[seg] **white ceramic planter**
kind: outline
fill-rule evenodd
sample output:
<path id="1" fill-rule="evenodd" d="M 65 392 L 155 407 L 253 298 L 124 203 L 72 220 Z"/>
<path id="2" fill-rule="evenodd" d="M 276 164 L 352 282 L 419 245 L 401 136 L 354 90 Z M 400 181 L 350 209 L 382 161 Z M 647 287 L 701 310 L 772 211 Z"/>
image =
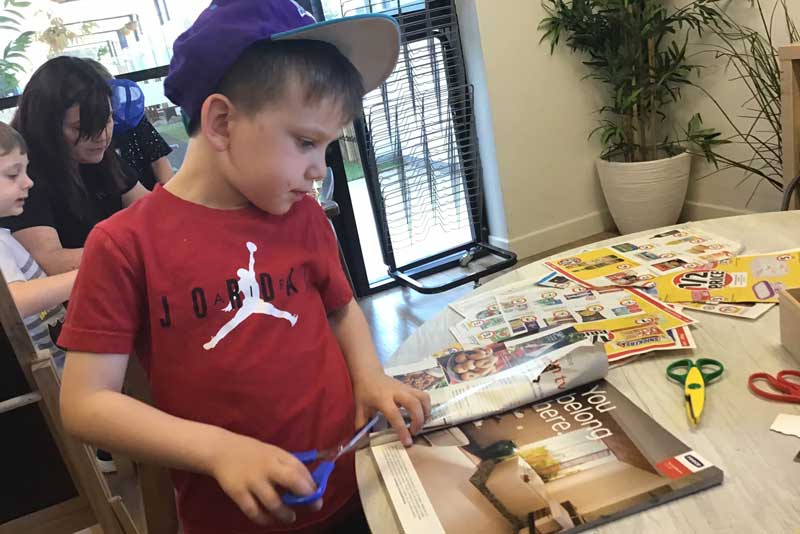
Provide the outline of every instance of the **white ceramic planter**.
<path id="1" fill-rule="evenodd" d="M 682 210 L 687 190 L 691 167 L 691 154 L 683 153 L 673 157 L 653 161 L 631 163 L 606 161 L 601 159 L 596 163 L 602 189 L 612 216 L 621 233 L 626 234 L 676 223 Z"/>

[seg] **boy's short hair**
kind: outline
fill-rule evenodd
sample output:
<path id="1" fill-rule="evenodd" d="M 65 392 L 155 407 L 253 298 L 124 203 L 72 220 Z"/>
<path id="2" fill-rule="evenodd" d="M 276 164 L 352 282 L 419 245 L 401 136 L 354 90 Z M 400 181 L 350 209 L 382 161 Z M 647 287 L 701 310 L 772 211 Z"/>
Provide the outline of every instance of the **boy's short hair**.
<path id="1" fill-rule="evenodd" d="M 237 106 L 249 113 L 256 113 L 266 106 L 281 101 L 290 89 L 300 90 L 305 104 L 314 105 L 328 99 L 340 107 L 343 123 L 352 120 L 360 113 L 364 87 L 361 75 L 349 61 L 334 45 L 322 41 L 306 40 L 295 40 L 277 41 L 263 40 L 250 45 L 225 73 L 214 92 L 225 95 Z M 199 111 L 189 119 L 188 132 L 191 137 L 200 129 Z"/>
<path id="2" fill-rule="evenodd" d="M 19 149 L 20 153 L 26 154 L 28 150 L 26 142 L 20 133 L 8 124 L 0 122 L 0 156 L 4 156 L 16 149 Z"/>

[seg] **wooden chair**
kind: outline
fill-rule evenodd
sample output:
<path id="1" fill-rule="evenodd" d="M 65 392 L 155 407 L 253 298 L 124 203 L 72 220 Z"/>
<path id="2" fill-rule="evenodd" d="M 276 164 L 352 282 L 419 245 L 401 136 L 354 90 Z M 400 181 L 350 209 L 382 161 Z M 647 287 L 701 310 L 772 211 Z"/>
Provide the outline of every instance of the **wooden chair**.
<path id="1" fill-rule="evenodd" d="M 179 525 L 173 486 L 167 470 L 150 464 L 136 463 L 136 468 L 144 512 L 147 534 L 176 534 Z M 146 375 L 137 358 L 130 357 L 125 382 L 125 393 L 147 404 L 152 404 L 152 397 Z"/>
<path id="2" fill-rule="evenodd" d="M 120 496 L 113 495 L 105 478 L 96 465 L 94 450 L 64 432 L 60 422 L 59 401 L 60 382 L 49 353 L 37 352 L 17 311 L 4 278 L 0 273 L 0 318 L 7 340 L 2 369 L 2 394 L 12 393 L 10 398 L 0 398 L 0 424 L 9 424 L 13 419 L 26 428 L 41 423 L 38 436 L 43 444 L 27 465 L 17 464 L 11 468 L 17 472 L 17 477 L 4 476 L 1 483 L 10 485 L 3 490 L 3 500 L 9 503 L 16 487 L 21 487 L 26 479 L 25 469 L 30 469 L 30 463 L 40 461 L 56 465 L 44 471 L 45 481 L 31 481 L 47 487 L 27 488 L 34 492 L 41 490 L 44 505 L 35 509 L 25 503 L 23 511 L 6 509 L 0 504 L 0 534 L 70 534 L 98 523 L 104 534 L 145 534 L 138 529 Z M 176 534 L 177 522 L 172 487 L 163 469 L 140 465 L 138 471 L 145 510 L 147 534 Z M 145 400 L 149 399 L 144 373 L 133 364 L 126 379 L 132 394 Z M 16 433 L 12 428 L 3 428 L 3 450 L 13 446 L 30 446 L 16 441 Z M 59 491 L 47 493 L 51 485 L 57 486 Z M 13 376 L 19 377 L 14 385 Z M 10 463 L 16 459 L 6 458 Z"/>

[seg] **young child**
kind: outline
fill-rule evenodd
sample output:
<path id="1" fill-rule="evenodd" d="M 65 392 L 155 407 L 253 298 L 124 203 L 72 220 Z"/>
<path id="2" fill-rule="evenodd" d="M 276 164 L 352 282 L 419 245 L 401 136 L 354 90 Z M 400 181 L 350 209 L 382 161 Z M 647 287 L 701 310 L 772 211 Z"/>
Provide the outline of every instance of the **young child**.
<path id="1" fill-rule="evenodd" d="M 318 24 L 292 0 L 215 0 L 176 42 L 165 94 L 189 116 L 191 138 L 184 163 L 170 182 L 124 211 L 97 225 L 88 239 L 60 342 L 69 349 L 60 399 L 64 428 L 87 442 L 172 468 L 185 534 L 260 533 L 291 526 L 291 532 L 358 532 L 351 520 L 363 520 L 357 496 L 352 453 L 338 460 L 323 499 L 308 507 L 291 509 L 280 498 L 286 491 L 309 496 L 315 488 L 308 469 L 289 452 L 330 447 L 347 440 L 373 414 L 380 410 L 407 446 L 430 412 L 429 397 L 384 375 L 366 323 L 339 264 L 335 237 L 321 208 L 308 194 L 314 181 L 325 177 L 325 148 L 360 110 L 363 93 L 378 86 L 392 70 L 400 47 L 397 26 L 389 17 L 369 16 Z M 128 358 L 135 350 L 148 373 L 156 407 L 146 406 L 120 393 Z M 399 406 L 412 417 L 407 429 Z"/>
<path id="2" fill-rule="evenodd" d="M 7 228 L 0 228 L 0 267 L 13 299 L 36 348 L 50 353 L 59 372 L 63 369 L 65 353 L 55 344 L 65 313 L 62 303 L 68 299 L 77 271 L 70 272 L 48 277 L 31 256 L 11 234 Z M 0 122 L 0 217 L 15 216 L 22 213 L 29 189 L 34 185 L 27 174 L 28 161 L 26 144 L 20 134 L 7 124 Z"/>
<path id="3" fill-rule="evenodd" d="M 120 157 L 138 173 L 140 183 L 149 190 L 153 189 L 156 183 L 165 184 L 175 174 L 167 157 L 173 150 L 145 116 L 144 94 L 137 83 L 124 79 L 115 79 L 103 64 L 90 58 L 82 58 L 99 74 L 108 82 L 112 90 L 112 102 L 114 122 L 113 140 Z"/>

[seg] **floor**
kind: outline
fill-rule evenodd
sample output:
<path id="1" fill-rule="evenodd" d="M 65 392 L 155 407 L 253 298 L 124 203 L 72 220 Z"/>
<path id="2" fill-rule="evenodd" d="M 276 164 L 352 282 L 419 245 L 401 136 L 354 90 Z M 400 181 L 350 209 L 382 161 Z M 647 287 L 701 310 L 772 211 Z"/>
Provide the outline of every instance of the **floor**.
<path id="1" fill-rule="evenodd" d="M 378 354 L 382 362 L 386 361 L 413 332 L 426 321 L 433 318 L 450 303 L 468 295 L 473 289 L 473 284 L 467 284 L 444 293 L 431 295 L 422 294 L 406 288 L 399 287 L 364 298 L 359 301 L 372 331 Z M 132 478 L 112 475 L 109 479 L 113 493 L 122 495 L 139 527 L 143 526 L 143 517 L 135 485 Z M 619 234 L 609 233 L 600 233 L 533 256 L 517 263 L 514 268 L 518 268 L 527 264 L 563 251 L 614 237 Z M 445 279 L 462 274 L 459 268 L 429 277 L 425 282 L 433 284 L 440 283 Z M 98 525 L 74 534 L 102 534 L 102 530 Z M 491 262 L 491 257 L 470 264 L 469 269 L 480 269 L 483 262 Z M 481 282 L 503 275 L 505 271 L 488 277 Z"/>
<path id="2" fill-rule="evenodd" d="M 474 285 L 468 284 L 440 294 L 426 295 L 407 288 L 398 287 L 361 299 L 359 302 L 371 329 L 379 357 L 384 363 L 417 328 L 446 308 L 448 304 L 464 297 L 472 291 Z M 519 261 L 513 268 L 518 268 L 532 262 L 567 250 L 614 237 L 619 234 L 605 232 L 593 235 Z M 461 275 L 461 269 L 453 269 L 426 279 L 430 284 L 441 283 L 439 279 Z M 507 270 L 485 278 L 482 282 L 503 275 Z M 476 261 L 474 267 L 480 267 L 480 263 Z"/>

